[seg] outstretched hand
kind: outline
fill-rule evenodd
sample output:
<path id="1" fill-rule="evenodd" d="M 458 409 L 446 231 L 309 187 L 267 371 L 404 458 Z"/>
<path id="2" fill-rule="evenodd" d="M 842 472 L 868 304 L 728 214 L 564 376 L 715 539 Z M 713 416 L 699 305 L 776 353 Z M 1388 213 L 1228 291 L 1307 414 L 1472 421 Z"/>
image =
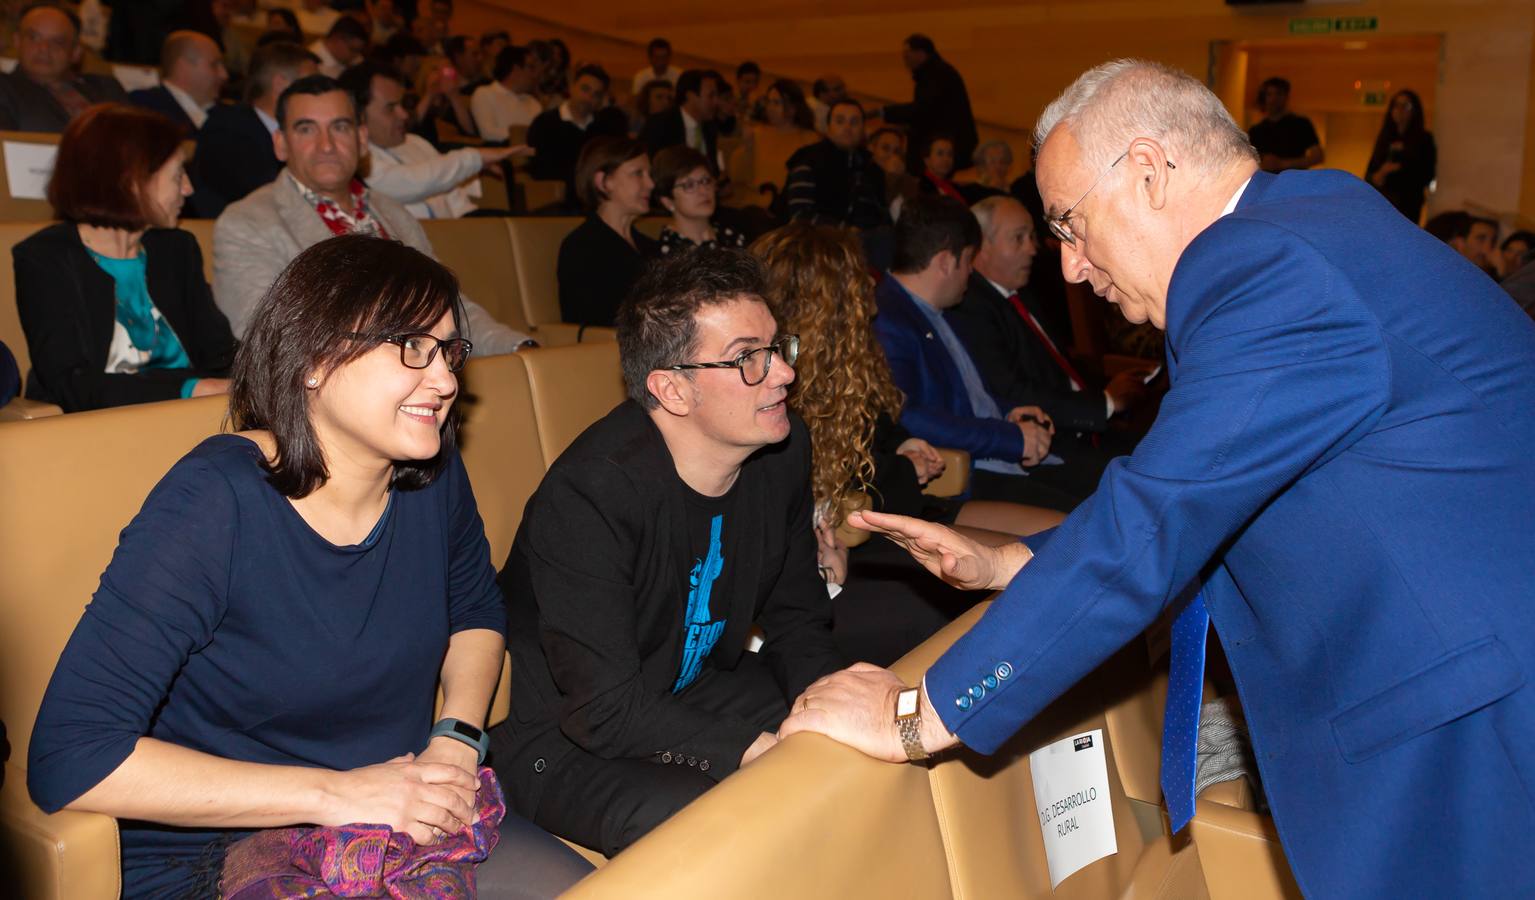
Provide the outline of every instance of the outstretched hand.
<path id="1" fill-rule="evenodd" d="M 869 511 L 851 513 L 846 521 L 854 527 L 885 535 L 902 547 L 929 572 L 952 586 L 965 590 L 990 590 L 1003 588 L 1032 555 L 1025 545 L 1017 543 L 995 548 L 984 545 L 941 525 L 916 518 Z"/>

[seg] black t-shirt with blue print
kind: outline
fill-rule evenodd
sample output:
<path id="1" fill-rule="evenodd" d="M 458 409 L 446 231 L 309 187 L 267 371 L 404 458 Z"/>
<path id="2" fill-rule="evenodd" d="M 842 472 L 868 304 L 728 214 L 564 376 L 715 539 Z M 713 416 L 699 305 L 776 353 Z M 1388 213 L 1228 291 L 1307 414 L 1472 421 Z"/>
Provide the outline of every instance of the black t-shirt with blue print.
<path id="1" fill-rule="evenodd" d="M 690 549 L 681 627 L 684 632 L 683 650 L 672 689 L 673 694 L 681 693 L 695 681 L 726 627 L 731 591 L 741 589 L 731 581 L 736 569 L 732 566 L 736 495 L 734 488 L 721 497 L 708 497 L 684 487 L 687 494 L 687 527 Z"/>

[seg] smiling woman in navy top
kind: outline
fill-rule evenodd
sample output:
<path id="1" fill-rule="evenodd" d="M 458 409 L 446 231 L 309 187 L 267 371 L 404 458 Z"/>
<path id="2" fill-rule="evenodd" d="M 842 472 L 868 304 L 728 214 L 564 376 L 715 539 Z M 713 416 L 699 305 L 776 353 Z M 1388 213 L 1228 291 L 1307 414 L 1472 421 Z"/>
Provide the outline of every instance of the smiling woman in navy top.
<path id="1" fill-rule="evenodd" d="M 48 813 L 67 807 L 121 818 L 124 897 L 213 896 L 225 847 L 256 828 L 381 822 L 427 845 L 473 821 L 479 749 L 433 731 L 433 701 L 440 680 L 444 695 L 441 716 L 481 729 L 502 666 L 505 616 L 480 518 L 455 444 L 457 377 L 471 346 L 458 335 L 457 281 L 450 272 L 421 253 L 378 238 L 348 236 L 318 244 L 295 259 L 264 299 L 232 372 L 231 418 L 238 433 L 210 437 L 175 465 L 122 534 L 118 548 L 54 672 L 31 741 L 27 781 L 34 801 Z M 509 816 L 497 854 L 480 868 L 481 897 L 537 895 L 524 873 L 553 865 L 561 874 L 542 894 L 569 885 L 586 865 L 548 836 Z M 504 868 L 517 873 L 515 886 L 492 874 Z M 517 854 L 516 868 L 496 861 Z"/>

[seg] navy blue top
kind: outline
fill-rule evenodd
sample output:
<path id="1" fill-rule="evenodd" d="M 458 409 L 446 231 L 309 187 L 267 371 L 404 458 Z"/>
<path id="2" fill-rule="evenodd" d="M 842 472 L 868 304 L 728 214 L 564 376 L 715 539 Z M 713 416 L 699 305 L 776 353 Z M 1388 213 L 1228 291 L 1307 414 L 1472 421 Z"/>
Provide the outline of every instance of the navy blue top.
<path id="1" fill-rule="evenodd" d="M 427 743 L 439 674 L 451 633 L 481 627 L 504 633 L 505 615 L 481 522 L 462 462 L 455 451 L 435 483 L 418 491 L 395 491 L 374 533 L 361 545 L 335 547 L 310 528 L 287 499 L 266 482 L 259 448 L 246 438 L 222 434 L 209 438 L 171 468 L 125 531 L 95 595 L 63 652 L 41 706 L 29 752 L 28 783 L 33 800 L 47 813 L 61 809 L 117 769 L 144 735 L 233 760 L 347 770 L 422 750 Z M 179 895 L 195 884 L 193 867 L 208 846 L 229 833 L 122 822 L 124 897 Z"/>

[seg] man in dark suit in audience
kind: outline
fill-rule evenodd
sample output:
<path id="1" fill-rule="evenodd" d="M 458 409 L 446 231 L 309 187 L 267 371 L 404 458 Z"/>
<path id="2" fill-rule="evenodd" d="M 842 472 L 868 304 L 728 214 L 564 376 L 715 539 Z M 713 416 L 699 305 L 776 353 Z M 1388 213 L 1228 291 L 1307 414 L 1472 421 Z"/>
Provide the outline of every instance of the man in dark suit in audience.
<path id="1" fill-rule="evenodd" d="M 676 105 L 672 108 L 649 117 L 642 128 L 639 137 L 653 155 L 670 146 L 685 145 L 704 154 L 717 172 L 719 167 L 718 146 L 719 128 L 716 119 L 720 82 L 715 74 L 704 70 L 690 69 L 682 73 L 675 86 Z"/>
<path id="2" fill-rule="evenodd" d="M 62 133 L 72 118 L 92 103 L 127 100 L 125 92 L 116 80 L 106 76 L 77 74 L 74 70 L 82 55 L 79 20 L 71 13 L 54 5 L 36 4 L 26 8 L 20 18 L 16 33 L 17 69 L 9 74 L 0 74 L 0 130 Z"/>
<path id="3" fill-rule="evenodd" d="M 247 103 L 216 106 L 197 135 L 197 147 L 188 169 L 194 192 L 188 203 L 196 218 L 217 218 L 226 206 L 273 180 L 283 167 L 274 150 L 273 135 L 278 129 L 276 107 L 279 96 L 291 83 L 317 72 L 318 59 L 296 43 L 278 42 L 261 47 L 252 56 L 246 87 Z"/>
<path id="4" fill-rule="evenodd" d="M 200 130 L 218 101 L 219 93 L 229 77 L 218 43 L 206 35 L 195 31 L 175 31 L 167 37 L 162 51 L 161 68 L 161 84 L 154 88 L 135 90 L 129 94 L 130 101 L 136 105 L 156 111 L 182 126 L 188 137 L 193 136 Z"/>
<path id="5" fill-rule="evenodd" d="M 552 833 L 612 856 L 773 745 L 790 699 L 841 664 L 832 636 L 830 599 L 817 570 L 808 430 L 785 406 L 797 344 L 782 336 L 764 300 L 766 276 L 759 261 L 741 250 L 671 256 L 641 276 L 618 315 L 618 344 L 628 399 L 587 430 L 556 460 L 529 501 L 500 582 L 508 608 L 514 715 L 491 731 L 492 752 L 510 806 Z M 758 653 L 747 650 L 754 624 L 766 635 Z"/>
<path id="6" fill-rule="evenodd" d="M 1002 396 L 1030 398 L 1049 414 L 1058 427 L 1057 444 L 1076 433 L 1103 434 L 1112 415 L 1127 411 L 1145 393 L 1142 373 L 1123 372 L 1098 391 L 1068 358 L 1069 346 L 1049 330 L 1027 285 L 1037 247 L 1031 216 L 1017 200 L 1003 195 L 980 200 L 971 210 L 982 230 L 982 241 L 964 297 L 959 304 L 946 310 L 943 316 L 963 342 L 989 389 Z"/>
<path id="7" fill-rule="evenodd" d="M 921 153 L 933 135 L 943 134 L 954 140 L 955 170 L 969 167 L 978 141 L 978 133 L 963 77 L 954 67 L 940 56 L 931 38 L 914 33 L 903 44 L 903 61 L 911 72 L 914 83 L 913 102 L 883 107 L 880 117 L 889 123 L 909 125 L 908 166 L 913 173 L 922 173 Z"/>
<path id="8" fill-rule="evenodd" d="M 886 177 L 864 145 L 864 114 L 861 105 L 852 97 L 832 101 L 827 119 L 826 138 L 796 151 L 786 162 L 787 174 L 783 198 L 786 217 L 823 224 L 846 225 L 868 230 L 888 225 Z"/>
<path id="9" fill-rule="evenodd" d="M 571 81 L 569 98 L 556 107 L 545 111 L 534 119 L 527 132 L 527 143 L 536 151 L 528 166 L 533 179 L 565 181 L 568 200 L 576 197 L 573 180 L 576 161 L 582 147 L 589 138 L 602 134 L 624 136 L 625 125 L 604 115 L 610 81 L 608 74 L 600 66 L 588 64 L 578 68 Z"/>

